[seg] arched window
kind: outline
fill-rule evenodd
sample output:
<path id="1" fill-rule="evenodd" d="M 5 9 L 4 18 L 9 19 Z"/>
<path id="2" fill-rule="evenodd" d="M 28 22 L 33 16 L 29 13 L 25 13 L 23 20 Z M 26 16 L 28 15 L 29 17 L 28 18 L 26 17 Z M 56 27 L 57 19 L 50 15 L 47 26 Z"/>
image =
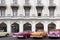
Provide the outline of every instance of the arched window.
<path id="1" fill-rule="evenodd" d="M 29 23 L 25 23 L 23 26 L 23 31 L 31 31 L 31 24 Z"/>
<path id="2" fill-rule="evenodd" d="M 50 23 L 49 25 L 48 23 L 48 31 L 56 29 L 56 25 L 54 23 Z"/>
<path id="3" fill-rule="evenodd" d="M 19 32 L 19 24 L 15 23 L 14 22 L 11 26 L 12 32 Z"/>
<path id="4" fill-rule="evenodd" d="M 40 30 L 44 30 L 44 25 L 41 23 L 37 23 L 36 26 L 36 31 Z"/>
<path id="5" fill-rule="evenodd" d="M 7 31 L 7 26 L 3 21 L 0 25 L 0 31 L 8 32 Z"/>

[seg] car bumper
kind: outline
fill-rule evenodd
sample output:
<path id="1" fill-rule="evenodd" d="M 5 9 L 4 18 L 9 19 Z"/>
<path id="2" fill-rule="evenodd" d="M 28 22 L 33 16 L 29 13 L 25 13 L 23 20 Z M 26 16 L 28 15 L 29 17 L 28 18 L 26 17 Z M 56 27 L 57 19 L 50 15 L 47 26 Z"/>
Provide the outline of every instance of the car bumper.
<path id="1" fill-rule="evenodd" d="M 14 36 L 12 37 L 16 37 L 18 36 Z"/>
<path id="2" fill-rule="evenodd" d="M 4 35 L 0 35 L 0 37 L 2 36 L 6 36 Z"/>
<path id="3" fill-rule="evenodd" d="M 42 36 L 29 36 L 32 37 L 44 37 Z"/>
<path id="4" fill-rule="evenodd" d="M 13 35 L 13 37 L 24 37 L 22 36 L 17 36 Z"/>
<path id="5" fill-rule="evenodd" d="M 0 36 L 0 37 L 4 37 L 5 36 Z"/>
<path id="6" fill-rule="evenodd" d="M 60 37 L 60 36 L 47 36 L 50 37 Z"/>

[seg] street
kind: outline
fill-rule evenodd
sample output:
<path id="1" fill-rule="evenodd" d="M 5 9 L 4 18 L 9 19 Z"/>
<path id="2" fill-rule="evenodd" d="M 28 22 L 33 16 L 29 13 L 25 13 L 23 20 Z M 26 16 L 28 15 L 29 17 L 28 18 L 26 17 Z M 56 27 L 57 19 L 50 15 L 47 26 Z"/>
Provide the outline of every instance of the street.
<path id="1" fill-rule="evenodd" d="M 53 39 L 49 38 L 43 38 L 45 39 L 39 38 L 40 39 L 33 38 L 23 39 L 25 38 L 21 39 L 23 38 L 19 39 L 12 37 L 1 37 L 0 40 L 60 40 L 60 38 L 51 38 Z"/>

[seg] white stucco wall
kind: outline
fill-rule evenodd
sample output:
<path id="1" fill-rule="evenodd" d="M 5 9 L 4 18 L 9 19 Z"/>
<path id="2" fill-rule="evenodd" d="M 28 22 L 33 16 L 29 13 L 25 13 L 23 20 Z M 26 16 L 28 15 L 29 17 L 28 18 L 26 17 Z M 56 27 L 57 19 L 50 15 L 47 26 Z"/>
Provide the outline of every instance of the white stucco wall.
<path id="1" fill-rule="evenodd" d="M 48 8 L 49 4 L 49 0 L 42 0 L 42 3 L 44 7 L 42 12 L 42 16 L 47 16 L 45 15 L 49 16 L 49 9 Z M 36 17 L 37 15 L 37 9 L 36 11 L 37 0 L 30 0 L 31 8 L 30 12 L 30 16 L 32 16 L 34 14 Z M 23 6 L 25 2 L 25 0 L 17 0 L 19 7 L 18 12 L 18 16 L 24 15 L 22 16 L 26 15 L 25 14 Z M 6 16 L 7 16 L 11 15 L 12 17 L 12 13 L 11 4 L 13 3 L 12 0 L 6 0 L 6 5 L 7 7 L 6 12 Z M 59 15 L 60 17 L 60 0 L 54 0 L 55 6 L 56 4 L 56 8 L 54 14 L 56 16 L 58 16 Z"/>
<path id="2" fill-rule="evenodd" d="M 16 20 L 18 19 L 13 19 L 13 21 L 10 17 L 8 20 L 3 18 L 2 16 L 3 19 L 0 19 L 0 23 L 2 23 L 3 22 L 7 24 L 7 31 L 10 32 L 11 32 L 11 24 L 15 22 L 19 24 L 19 31 L 22 32 L 23 31 L 23 27 L 24 23 L 25 23 L 29 22 L 32 26 L 32 31 L 35 31 L 36 30 L 35 25 L 40 22 L 44 25 L 44 31 L 46 31 L 47 33 L 48 29 L 48 24 L 52 22 L 56 24 L 56 29 L 59 29 L 60 27 L 60 19 L 57 20 L 57 19 L 52 20 L 54 19 L 38 19 L 38 16 L 37 19 L 33 20 L 34 19 L 20 19 Z M 42 0 L 42 3 L 44 7 L 42 11 L 42 16 L 49 16 L 49 9 L 48 8 L 49 4 L 49 0 Z M 30 16 L 34 16 L 33 15 L 37 16 L 37 9 L 36 11 L 37 0 L 30 0 L 31 9 L 30 12 Z M 19 0 L 17 1 L 19 6 L 18 12 L 18 16 L 22 16 L 20 15 L 25 16 L 25 14 L 23 6 L 25 2 L 25 0 Z M 12 16 L 12 9 L 11 8 L 12 0 L 6 0 L 6 8 L 7 6 L 6 10 L 6 14 L 4 15 L 8 16 Z M 54 16 L 60 16 L 60 0 L 54 0 L 54 2 L 56 5 L 56 10 L 55 8 Z M 24 16 L 24 18 L 25 18 L 25 17 Z"/>

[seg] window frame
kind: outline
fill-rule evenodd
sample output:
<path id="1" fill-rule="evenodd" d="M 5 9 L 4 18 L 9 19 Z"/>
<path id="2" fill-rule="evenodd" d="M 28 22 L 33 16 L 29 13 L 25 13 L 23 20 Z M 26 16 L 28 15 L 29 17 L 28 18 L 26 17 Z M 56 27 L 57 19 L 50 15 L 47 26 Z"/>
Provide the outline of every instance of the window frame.
<path id="1" fill-rule="evenodd" d="M 15 8 L 13 9 L 12 10 L 13 16 L 17 16 L 18 12 L 19 11 Z"/>

